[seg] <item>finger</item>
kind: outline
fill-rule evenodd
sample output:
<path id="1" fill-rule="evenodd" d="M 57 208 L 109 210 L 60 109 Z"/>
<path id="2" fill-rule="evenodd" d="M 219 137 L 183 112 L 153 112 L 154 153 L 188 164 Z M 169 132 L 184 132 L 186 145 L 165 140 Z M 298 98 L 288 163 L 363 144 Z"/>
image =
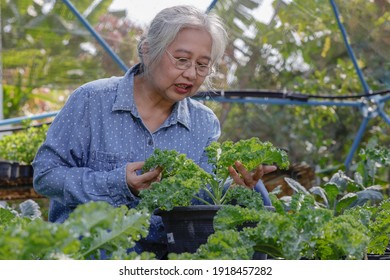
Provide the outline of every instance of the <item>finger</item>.
<path id="1" fill-rule="evenodd" d="M 245 167 L 241 162 L 238 161 L 234 164 L 241 175 L 243 182 L 244 180 L 244 185 L 250 188 L 253 188 L 255 184 L 256 184 L 258 179 L 256 181 L 253 177 L 252 173 L 248 171 Z"/>
<path id="2" fill-rule="evenodd" d="M 160 182 L 162 178 L 162 174 L 163 168 L 159 167 L 155 168 L 159 171 L 159 173 L 156 179 L 157 182 Z"/>
<path id="3" fill-rule="evenodd" d="M 264 174 L 267 174 L 273 172 L 277 170 L 277 166 L 273 165 L 263 165 L 263 170 Z"/>
<path id="4" fill-rule="evenodd" d="M 236 184 L 245 186 L 245 184 L 244 180 L 243 180 L 232 166 L 229 166 L 228 169 L 231 177 Z"/>
<path id="5" fill-rule="evenodd" d="M 127 171 L 132 172 L 139 170 L 143 167 L 145 163 L 144 161 L 139 161 L 141 162 L 136 162 L 128 163 L 126 167 Z"/>
<path id="6" fill-rule="evenodd" d="M 255 171 L 252 177 L 255 182 L 256 180 L 256 182 L 260 179 L 262 178 L 265 173 L 264 172 L 264 168 L 262 166 L 258 166 L 255 170 Z"/>
<path id="7" fill-rule="evenodd" d="M 234 164 L 237 169 L 238 172 L 242 174 L 244 173 L 248 173 L 248 172 L 245 167 L 241 162 L 237 161 L 236 160 L 235 164 Z"/>
<path id="8" fill-rule="evenodd" d="M 156 168 L 156 169 L 149 171 L 138 176 L 137 179 L 141 182 L 149 182 L 156 181 L 156 180 L 160 175 L 161 174 L 161 170 L 160 168 Z"/>

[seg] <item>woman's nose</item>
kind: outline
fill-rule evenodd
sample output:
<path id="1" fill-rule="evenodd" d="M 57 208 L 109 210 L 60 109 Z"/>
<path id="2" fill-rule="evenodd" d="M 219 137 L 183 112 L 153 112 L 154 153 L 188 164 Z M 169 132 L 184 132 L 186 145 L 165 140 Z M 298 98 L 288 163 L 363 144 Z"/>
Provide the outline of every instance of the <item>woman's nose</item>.
<path id="1" fill-rule="evenodd" d="M 188 69 L 184 70 L 183 75 L 185 77 L 189 79 L 189 80 L 193 80 L 197 78 L 197 71 L 195 65 L 196 64 L 192 64 Z"/>

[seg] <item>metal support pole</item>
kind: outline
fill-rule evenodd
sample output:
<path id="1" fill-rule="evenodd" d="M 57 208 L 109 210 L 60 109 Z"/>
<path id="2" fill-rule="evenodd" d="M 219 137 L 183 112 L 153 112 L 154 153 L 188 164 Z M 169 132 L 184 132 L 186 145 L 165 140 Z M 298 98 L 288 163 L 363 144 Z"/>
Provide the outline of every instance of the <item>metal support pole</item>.
<path id="1" fill-rule="evenodd" d="M 95 38 L 98 42 L 108 53 L 115 62 L 119 65 L 121 69 L 125 72 L 129 69 L 128 68 L 125 64 L 119 57 L 110 47 L 105 41 L 84 18 L 78 11 L 70 1 L 66 0 L 62 0 L 80 21 L 89 31 Z"/>
<path id="2" fill-rule="evenodd" d="M 353 143 L 348 155 L 344 163 L 345 167 L 348 169 L 351 163 L 353 156 L 357 149 L 361 141 L 361 139 L 363 135 L 367 125 L 370 118 L 368 116 L 364 118 L 356 136 Z"/>
<path id="3" fill-rule="evenodd" d="M 205 97 L 201 98 L 193 98 L 195 99 L 214 102 L 220 102 L 243 103 L 253 103 L 271 105 L 286 105 L 309 106 L 334 106 L 351 107 L 355 107 L 360 109 L 365 105 L 361 102 L 345 101 L 338 102 L 330 101 L 299 101 L 286 99 L 274 98 L 237 98 L 215 97 Z"/>
<path id="4" fill-rule="evenodd" d="M 340 17 L 337 6 L 334 1 L 335 0 L 330 0 L 331 5 L 337 22 L 340 30 L 341 31 L 344 42 L 351 60 L 352 60 L 355 70 L 358 76 L 366 94 L 370 93 L 371 91 L 368 85 L 365 80 L 361 70 L 358 64 L 353 50 L 351 46 L 350 45 L 347 34 L 345 28 L 340 19 Z"/>
<path id="5" fill-rule="evenodd" d="M 36 115 L 31 116 L 27 116 L 12 118 L 7 119 L 3 120 L 0 120 L 0 126 L 5 125 L 14 124 L 18 124 L 25 120 L 38 120 L 56 116 L 58 113 L 58 111 L 52 111 L 54 112 L 50 112 Z"/>
<path id="6" fill-rule="evenodd" d="M 214 7 L 218 1 L 219 0 L 213 0 L 209 6 L 208 7 L 206 11 L 206 13 L 210 12 L 210 10 L 214 8 Z"/>

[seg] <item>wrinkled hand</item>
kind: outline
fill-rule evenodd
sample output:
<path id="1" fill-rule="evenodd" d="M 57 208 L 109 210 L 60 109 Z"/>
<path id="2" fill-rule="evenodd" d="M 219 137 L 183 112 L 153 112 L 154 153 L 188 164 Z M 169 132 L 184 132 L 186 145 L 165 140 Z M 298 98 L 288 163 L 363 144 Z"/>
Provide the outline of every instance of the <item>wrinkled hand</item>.
<path id="1" fill-rule="evenodd" d="M 139 170 L 144 166 L 144 162 L 134 162 L 132 163 L 128 163 L 126 166 L 126 181 L 128 186 L 130 190 L 134 195 L 138 195 L 141 190 L 145 189 L 150 188 L 151 183 L 160 181 L 161 177 L 161 173 L 162 169 L 159 167 L 151 171 L 138 175 L 137 172 Z"/>
<path id="2" fill-rule="evenodd" d="M 277 167 L 273 165 L 267 166 L 269 165 L 260 165 L 257 167 L 251 172 L 247 170 L 241 162 L 237 161 L 236 160 L 235 165 L 237 171 L 231 166 L 228 168 L 230 175 L 235 183 L 239 185 L 245 186 L 249 188 L 253 189 L 259 180 L 260 179 L 266 174 L 270 173 L 276 170 L 278 168 Z"/>

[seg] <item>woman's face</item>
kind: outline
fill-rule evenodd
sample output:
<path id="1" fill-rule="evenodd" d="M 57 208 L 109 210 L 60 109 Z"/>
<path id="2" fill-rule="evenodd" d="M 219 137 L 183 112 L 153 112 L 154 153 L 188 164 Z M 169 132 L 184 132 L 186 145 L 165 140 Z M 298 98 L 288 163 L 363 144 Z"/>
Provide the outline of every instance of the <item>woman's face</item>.
<path id="1" fill-rule="evenodd" d="M 195 94 L 206 78 L 199 75 L 196 70 L 195 65 L 209 65 L 211 57 L 212 40 L 210 35 L 207 31 L 199 29 L 187 28 L 180 31 L 173 42 L 167 47 L 167 52 L 164 53 L 160 62 L 154 65 L 151 70 L 151 83 L 154 91 L 161 95 L 165 99 L 170 102 L 174 103 Z M 178 69 L 175 65 L 175 59 L 183 59 L 183 58 L 187 59 L 193 64 L 188 69 L 184 70 Z"/>

